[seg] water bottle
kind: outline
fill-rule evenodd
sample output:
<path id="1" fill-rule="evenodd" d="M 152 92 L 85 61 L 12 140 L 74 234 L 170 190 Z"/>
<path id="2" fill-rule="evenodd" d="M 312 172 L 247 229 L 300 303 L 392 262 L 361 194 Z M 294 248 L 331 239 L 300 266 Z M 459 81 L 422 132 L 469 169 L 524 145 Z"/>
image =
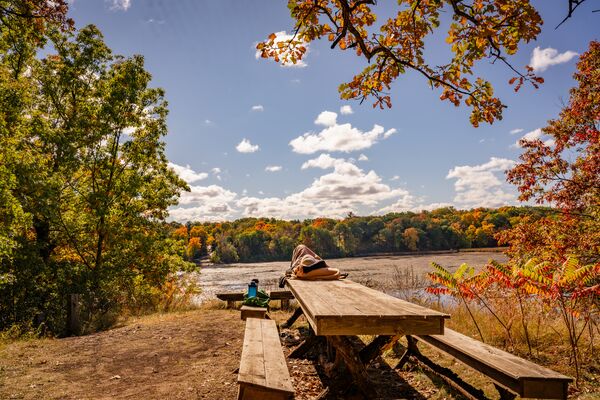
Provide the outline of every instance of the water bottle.
<path id="1" fill-rule="evenodd" d="M 258 281 L 257 279 L 253 279 L 248 286 L 248 298 L 252 298 L 257 297 L 258 285 Z"/>

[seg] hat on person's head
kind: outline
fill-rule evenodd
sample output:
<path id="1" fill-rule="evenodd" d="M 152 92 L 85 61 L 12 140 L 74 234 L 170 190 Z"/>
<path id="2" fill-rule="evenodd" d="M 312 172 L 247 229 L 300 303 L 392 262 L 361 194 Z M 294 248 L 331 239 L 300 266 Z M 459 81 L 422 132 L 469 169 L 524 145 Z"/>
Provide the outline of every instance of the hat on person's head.
<path id="1" fill-rule="evenodd" d="M 301 257 L 299 265 L 303 268 L 303 270 L 307 272 L 309 271 L 327 266 L 324 260 L 318 259 L 308 254 Z"/>

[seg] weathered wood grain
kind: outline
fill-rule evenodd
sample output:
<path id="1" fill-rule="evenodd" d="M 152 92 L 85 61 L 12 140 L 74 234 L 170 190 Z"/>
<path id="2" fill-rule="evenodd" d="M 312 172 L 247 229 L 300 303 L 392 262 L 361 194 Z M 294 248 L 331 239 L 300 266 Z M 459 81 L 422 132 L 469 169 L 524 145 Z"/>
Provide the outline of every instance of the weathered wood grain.
<path id="1" fill-rule="evenodd" d="M 277 300 L 281 302 L 281 308 L 285 310 L 289 309 L 290 305 L 290 300 L 294 299 L 293 295 L 290 291 L 284 290 L 274 290 L 269 293 L 271 300 Z M 227 302 L 227 308 L 234 308 L 236 302 L 244 301 L 245 292 L 228 292 L 226 293 L 218 293 L 214 295 L 219 299 Z"/>
<path id="2" fill-rule="evenodd" d="M 443 335 L 422 335 L 416 336 L 419 340 L 439 349 L 491 378 L 497 384 L 525 398 L 566 399 L 568 385 L 573 379 L 531 362 L 446 328 Z"/>
<path id="3" fill-rule="evenodd" d="M 247 318 L 238 379 L 240 387 L 238 399 L 286 399 L 294 395 L 294 390 L 279 339 L 277 328 L 275 322 L 271 320 L 252 318 Z"/>
<path id="4" fill-rule="evenodd" d="M 444 320 L 450 316 L 445 314 L 401 300 L 349 280 L 319 281 L 288 280 L 287 285 L 303 310 L 306 317 L 317 335 L 394 335 L 417 334 L 440 334 L 444 332 Z"/>
<path id="5" fill-rule="evenodd" d="M 248 318 L 265 318 L 267 313 L 267 308 L 262 307 L 258 307 L 248 306 L 245 305 L 241 307 L 241 318 L 242 320 L 246 320 Z"/>

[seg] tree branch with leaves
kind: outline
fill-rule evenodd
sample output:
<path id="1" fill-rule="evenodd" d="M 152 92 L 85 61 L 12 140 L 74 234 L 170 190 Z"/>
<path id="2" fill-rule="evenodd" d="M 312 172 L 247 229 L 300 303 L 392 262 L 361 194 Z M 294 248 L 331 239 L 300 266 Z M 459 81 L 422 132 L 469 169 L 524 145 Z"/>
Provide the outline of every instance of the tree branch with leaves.
<path id="1" fill-rule="evenodd" d="M 350 1 L 346 0 L 289 0 L 288 6 L 295 25 L 294 36 L 283 43 L 273 34 L 256 46 L 262 57 L 288 64 L 298 63 L 306 53 L 306 44 L 324 37 L 331 42 L 331 47 L 354 51 L 357 56 L 366 58 L 369 65 L 349 82 L 340 85 L 339 90 L 343 99 L 357 99 L 362 101 L 374 97 L 374 107 L 391 107 L 390 89 L 394 80 L 408 71 L 415 71 L 426 79 L 430 87 L 441 90 L 440 99 L 449 101 L 456 106 L 463 104 L 471 108 L 470 122 L 476 127 L 482 122 L 492 123 L 501 118 L 504 105 L 494 94 L 493 86 L 485 79 L 473 76 L 476 63 L 485 60 L 493 62 L 500 61 L 517 75 L 511 81 L 517 91 L 526 81 L 537 87 L 544 80 L 534 75 L 531 67 L 521 71 L 510 63 L 507 57 L 516 53 L 520 45 L 535 39 L 541 30 L 542 18 L 528 0 L 512 1 L 482 0 L 401 0 L 396 14 L 386 19 L 376 28 L 375 0 Z M 425 55 L 426 40 L 440 31 L 442 23 L 449 25 L 446 41 L 453 55 L 445 64 L 435 65 L 427 61 Z M 447 12 L 451 15 L 449 21 L 441 16 Z"/>

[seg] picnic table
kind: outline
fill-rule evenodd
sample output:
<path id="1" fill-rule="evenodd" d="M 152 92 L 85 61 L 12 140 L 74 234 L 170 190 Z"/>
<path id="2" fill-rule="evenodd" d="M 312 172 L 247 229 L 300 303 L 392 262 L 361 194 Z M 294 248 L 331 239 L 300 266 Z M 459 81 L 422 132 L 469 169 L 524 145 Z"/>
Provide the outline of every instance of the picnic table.
<path id="1" fill-rule="evenodd" d="M 366 369 L 370 363 L 380 354 L 383 348 L 392 344 L 404 335 L 432 335 L 444 333 L 444 322 L 450 315 L 407 302 L 349 280 L 315 281 L 288 279 L 287 285 L 299 304 L 316 337 L 325 337 L 329 345 L 335 349 L 336 359 L 341 359 L 346 365 L 357 387 L 369 398 L 376 397 L 375 388 L 370 384 Z M 374 335 L 374 340 L 368 345 L 357 352 L 351 338 L 358 335 Z"/>

